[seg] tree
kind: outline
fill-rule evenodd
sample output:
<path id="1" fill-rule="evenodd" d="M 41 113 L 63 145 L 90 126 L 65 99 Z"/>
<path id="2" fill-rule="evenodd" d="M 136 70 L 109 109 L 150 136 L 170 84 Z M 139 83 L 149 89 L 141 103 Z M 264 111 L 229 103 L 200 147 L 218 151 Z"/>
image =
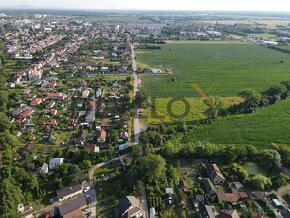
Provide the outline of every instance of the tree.
<path id="1" fill-rule="evenodd" d="M 4 132 L 5 130 L 9 130 L 12 126 L 9 118 L 2 112 L 0 112 L 0 132 Z"/>
<path id="2" fill-rule="evenodd" d="M 143 90 L 138 90 L 136 93 L 135 99 L 135 103 L 138 105 L 142 105 L 146 103 L 148 99 L 147 95 L 146 94 Z"/>
<path id="3" fill-rule="evenodd" d="M 149 155 L 147 155 L 141 159 L 140 163 L 142 175 L 149 181 L 153 181 L 158 179 L 165 175 L 165 171 L 166 163 L 164 158 L 163 158 L 159 155 L 147 154 Z"/>
<path id="4" fill-rule="evenodd" d="M 248 173 L 247 171 L 243 169 L 243 167 L 236 163 L 234 163 L 229 166 L 230 170 L 230 171 L 233 175 L 233 180 L 238 181 L 242 181 L 240 182 L 246 181 L 244 180 L 248 177 Z"/>
<path id="5" fill-rule="evenodd" d="M 7 111 L 8 97 L 8 92 L 3 90 L 1 90 L 0 93 L 0 110 L 1 112 L 5 112 Z"/>
<path id="6" fill-rule="evenodd" d="M 260 93 L 253 89 L 246 89 L 241 92 L 240 91 L 240 96 L 246 100 L 243 103 L 243 105 L 247 111 L 250 111 L 255 109 L 258 108 L 259 105 L 262 99 L 262 95 Z"/>
<path id="7" fill-rule="evenodd" d="M 17 205 L 21 203 L 23 199 L 23 196 L 20 188 L 12 183 L 11 178 L 4 178 L 0 184 L 0 212 L 1 218 L 7 218 L 16 217 L 14 218 L 20 217 L 20 215 L 17 211 Z"/>
<path id="8" fill-rule="evenodd" d="M 272 185 L 272 183 L 270 179 L 260 174 L 255 175 L 253 178 L 250 179 L 250 183 L 252 187 L 258 190 L 264 190 L 271 187 Z"/>
<path id="9" fill-rule="evenodd" d="M 271 89 L 267 90 L 265 94 L 268 96 L 271 103 L 274 103 L 278 101 L 282 98 L 286 98 L 284 97 L 287 96 L 287 89 L 285 85 L 283 84 L 277 84 L 279 85 L 275 85 L 269 88 Z"/>
<path id="10" fill-rule="evenodd" d="M 259 164 L 264 168 L 268 170 L 273 170 L 280 169 L 282 165 L 281 160 L 281 156 L 276 150 L 266 149 L 262 151 L 260 155 L 260 159 Z"/>

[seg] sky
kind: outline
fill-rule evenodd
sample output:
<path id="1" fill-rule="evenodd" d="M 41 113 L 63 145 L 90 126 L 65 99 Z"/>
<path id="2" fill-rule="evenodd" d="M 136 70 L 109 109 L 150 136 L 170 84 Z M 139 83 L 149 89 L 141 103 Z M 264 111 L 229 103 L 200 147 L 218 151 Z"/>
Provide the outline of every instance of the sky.
<path id="1" fill-rule="evenodd" d="M 55 7 L 71 9 L 132 9 L 147 10 L 145 9 L 154 10 L 206 10 L 229 11 L 281 11 L 290 12 L 290 0 L 0 0 L 0 10 L 2 6 L 29 5 L 37 7 Z"/>

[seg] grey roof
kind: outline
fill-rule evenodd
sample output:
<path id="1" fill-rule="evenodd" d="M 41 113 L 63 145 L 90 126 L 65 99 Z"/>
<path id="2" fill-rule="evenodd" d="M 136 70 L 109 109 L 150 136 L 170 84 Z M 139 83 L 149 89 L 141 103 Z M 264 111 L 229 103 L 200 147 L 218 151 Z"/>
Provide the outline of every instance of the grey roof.
<path id="1" fill-rule="evenodd" d="M 60 199 L 66 196 L 71 194 L 82 190 L 82 185 L 80 184 L 75 184 L 77 185 L 73 185 L 65 187 L 56 191 L 57 195 L 58 198 Z"/>
<path id="2" fill-rule="evenodd" d="M 200 210 L 200 216 L 203 218 L 214 218 L 216 217 L 214 211 L 215 213 L 215 209 L 214 206 L 205 205 L 201 207 Z"/>
<path id="3" fill-rule="evenodd" d="M 123 214 L 126 210 L 127 210 L 133 205 L 140 205 L 140 201 L 133 196 L 125 196 L 127 197 L 123 197 L 119 202 L 119 206 Z"/>
<path id="4" fill-rule="evenodd" d="M 210 180 L 209 178 L 203 178 L 201 181 L 204 187 L 206 194 L 212 194 L 216 193 L 216 190 L 214 186 Z"/>
<path id="5" fill-rule="evenodd" d="M 87 205 L 86 199 L 83 197 L 81 196 L 79 197 L 59 206 L 60 215 L 62 216 L 68 213 L 84 206 Z"/>

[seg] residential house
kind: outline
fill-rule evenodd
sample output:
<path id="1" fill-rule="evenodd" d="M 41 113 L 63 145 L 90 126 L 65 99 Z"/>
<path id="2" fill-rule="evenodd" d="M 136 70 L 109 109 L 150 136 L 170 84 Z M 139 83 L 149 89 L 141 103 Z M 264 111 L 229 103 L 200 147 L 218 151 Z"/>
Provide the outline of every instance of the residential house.
<path id="1" fill-rule="evenodd" d="M 202 205 L 199 210 L 200 217 L 203 218 L 217 218 L 215 217 L 219 214 L 218 213 L 215 208 L 214 206 L 206 205 Z"/>
<path id="2" fill-rule="evenodd" d="M 32 153 L 33 149 L 35 148 L 35 144 L 28 144 L 24 146 L 21 150 L 24 152 Z"/>
<path id="3" fill-rule="evenodd" d="M 24 204 L 23 203 L 19 203 L 21 204 L 18 204 L 17 209 L 19 213 L 23 213 L 25 210 Z"/>
<path id="4" fill-rule="evenodd" d="M 221 218 L 240 218 L 240 217 L 236 209 L 230 209 L 228 210 L 221 210 L 218 217 Z"/>
<path id="5" fill-rule="evenodd" d="M 77 195 L 82 194 L 82 185 L 80 184 L 74 184 L 76 185 L 72 185 L 65 187 L 64 187 L 56 191 L 57 196 L 59 200 L 59 201 L 63 201 L 76 196 Z"/>
<path id="6" fill-rule="evenodd" d="M 51 110 L 50 111 L 50 115 L 54 116 L 55 115 L 56 115 L 58 111 L 56 110 L 58 109 L 53 109 Z"/>
<path id="7" fill-rule="evenodd" d="M 128 140 L 129 135 L 127 131 L 122 131 L 120 135 L 120 138 L 126 141 Z"/>
<path id="8" fill-rule="evenodd" d="M 50 159 L 49 164 L 49 169 L 53 169 L 58 166 L 63 164 L 64 162 L 64 158 L 52 158 L 54 159 Z"/>
<path id="9" fill-rule="evenodd" d="M 49 170 L 49 167 L 47 163 L 43 163 L 42 167 L 39 169 L 39 173 L 42 174 L 47 174 Z"/>
<path id="10" fill-rule="evenodd" d="M 47 86 L 49 88 L 54 88 L 57 84 L 57 82 L 56 81 L 52 81 L 48 83 Z"/>
<path id="11" fill-rule="evenodd" d="M 87 99 L 89 97 L 90 91 L 87 89 L 82 92 L 82 97 L 80 98 Z"/>
<path id="12" fill-rule="evenodd" d="M 183 180 L 182 179 L 179 183 L 179 189 L 180 187 L 183 191 L 184 192 L 189 192 L 189 189 L 187 183 Z"/>
<path id="13" fill-rule="evenodd" d="M 46 96 L 47 98 L 56 99 L 63 99 L 64 97 L 63 93 L 59 92 L 55 92 L 57 93 L 47 93 Z"/>
<path id="14" fill-rule="evenodd" d="M 85 108 L 89 110 L 95 110 L 96 109 L 96 105 L 97 105 L 95 101 L 90 101 L 86 102 L 86 104 Z"/>
<path id="15" fill-rule="evenodd" d="M 242 192 L 243 190 L 243 185 L 239 182 L 231 182 L 230 184 L 229 182 L 229 187 L 232 191 L 233 193 L 236 192 Z"/>
<path id="16" fill-rule="evenodd" d="M 106 140 L 106 131 L 102 129 L 99 133 L 98 136 L 98 140 L 97 138 L 98 143 L 104 143 Z"/>
<path id="17" fill-rule="evenodd" d="M 87 138 L 89 133 L 88 134 L 88 130 L 85 130 L 85 129 L 81 131 L 80 138 L 81 141 L 86 141 Z"/>
<path id="18" fill-rule="evenodd" d="M 121 216 L 127 218 L 137 218 L 142 217 L 142 211 L 140 207 L 140 201 L 136 198 L 133 196 L 125 196 L 127 197 L 123 197 L 119 202 L 119 208 L 121 212 Z"/>
<path id="19" fill-rule="evenodd" d="M 30 103 L 31 106 L 35 106 L 41 104 L 43 100 L 42 98 L 35 98 L 31 100 Z"/>
<path id="20" fill-rule="evenodd" d="M 210 178 L 213 183 L 213 184 L 217 185 L 221 185 L 224 184 L 225 180 L 225 179 L 221 172 L 219 168 L 216 164 L 207 164 L 206 166 L 207 172 Z"/>
<path id="21" fill-rule="evenodd" d="M 153 74 L 157 74 L 162 72 L 160 69 L 152 68 L 148 69 L 146 69 L 145 68 L 144 73 Z"/>
<path id="22" fill-rule="evenodd" d="M 55 101 L 50 101 L 46 106 L 47 109 L 50 109 L 54 107 L 56 103 Z"/>
<path id="23" fill-rule="evenodd" d="M 174 192 L 173 188 L 165 188 L 165 193 L 168 194 L 173 195 L 174 193 Z"/>
<path id="24" fill-rule="evenodd" d="M 213 184 L 210 180 L 211 179 L 206 178 L 204 178 L 200 180 L 200 182 L 206 194 L 211 195 L 212 195 L 216 194 L 216 190 L 214 185 Z"/>
<path id="25" fill-rule="evenodd" d="M 226 202 L 233 203 L 238 201 L 239 197 L 238 193 L 225 193 L 224 191 L 218 190 L 217 193 L 217 197 L 220 203 L 221 202 Z"/>
<path id="26" fill-rule="evenodd" d="M 96 91 L 96 97 L 98 98 L 102 96 L 102 89 L 98 88 Z"/>
<path id="27" fill-rule="evenodd" d="M 100 151 L 100 147 L 95 144 L 87 144 L 83 147 L 88 148 L 94 152 L 95 153 L 99 153 Z"/>
<path id="28" fill-rule="evenodd" d="M 91 123 L 95 121 L 95 110 L 90 110 L 87 114 L 85 118 L 85 122 L 87 123 Z"/>
<path id="29" fill-rule="evenodd" d="M 266 199 L 265 194 L 261 191 L 255 191 L 251 193 L 250 192 L 250 196 L 249 194 L 251 200 L 257 200 L 260 201 L 258 200 L 263 201 Z"/>
<path id="30" fill-rule="evenodd" d="M 84 218 L 83 212 L 81 211 L 87 207 L 87 203 L 85 197 L 81 196 L 77 198 L 63 204 L 59 206 L 59 211 L 60 215 L 64 218 Z"/>

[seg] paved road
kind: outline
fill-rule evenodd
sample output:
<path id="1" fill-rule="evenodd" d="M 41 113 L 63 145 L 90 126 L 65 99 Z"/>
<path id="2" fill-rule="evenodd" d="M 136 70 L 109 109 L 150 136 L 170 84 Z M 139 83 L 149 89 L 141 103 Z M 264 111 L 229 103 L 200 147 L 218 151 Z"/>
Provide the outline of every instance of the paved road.
<path id="1" fill-rule="evenodd" d="M 273 192 L 274 194 L 278 196 L 280 202 L 286 207 L 288 206 L 287 202 L 282 198 L 282 195 L 286 193 L 290 193 L 290 184 L 287 184 L 289 185 L 280 188 L 276 191 Z"/>
<path id="2" fill-rule="evenodd" d="M 103 167 L 120 159 L 120 158 L 124 159 L 123 158 L 131 157 L 131 154 L 129 153 L 122 155 L 118 157 L 112 159 L 108 161 L 101 163 L 98 164 L 92 167 L 89 171 L 89 179 L 92 183 L 94 178 L 94 173 L 96 170 L 97 169 Z"/>
<path id="3" fill-rule="evenodd" d="M 141 80 L 136 73 L 137 71 L 137 64 L 135 58 L 135 53 L 134 46 L 132 43 L 131 48 L 132 59 L 133 75 L 134 79 L 133 81 L 133 85 L 134 89 L 133 90 L 133 95 L 135 99 L 136 95 L 136 94 L 138 90 L 138 87 L 141 82 Z M 139 142 L 139 138 L 141 134 L 145 129 L 145 126 L 141 127 L 141 125 L 140 120 L 138 116 L 138 108 L 135 104 L 134 106 L 134 110 L 136 115 L 134 118 L 134 134 L 135 142 Z M 149 209 L 148 207 L 146 190 L 144 187 L 144 190 L 143 195 L 141 199 L 143 213 L 143 217 L 145 218 L 149 218 Z"/>

